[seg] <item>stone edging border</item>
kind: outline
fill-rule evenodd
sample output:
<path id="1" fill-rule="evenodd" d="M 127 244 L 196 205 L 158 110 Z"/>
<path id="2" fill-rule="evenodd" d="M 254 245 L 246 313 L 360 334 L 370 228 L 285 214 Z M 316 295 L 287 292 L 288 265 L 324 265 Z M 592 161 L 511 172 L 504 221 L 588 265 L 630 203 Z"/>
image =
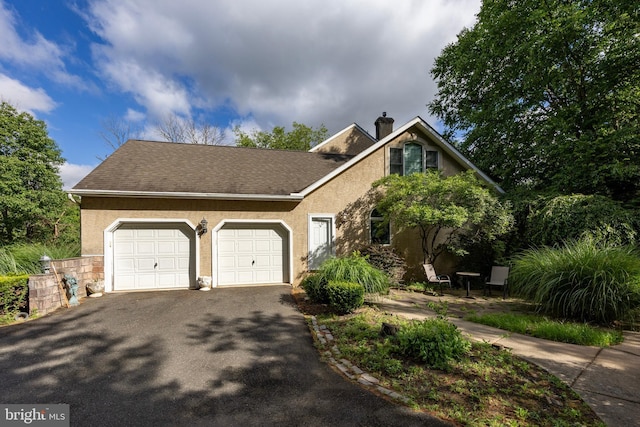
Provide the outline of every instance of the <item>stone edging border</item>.
<path id="1" fill-rule="evenodd" d="M 333 336 L 328 328 L 324 325 L 318 324 L 316 316 L 310 316 L 313 333 L 323 349 L 323 355 L 326 356 L 330 364 L 334 366 L 341 374 L 363 386 L 369 389 L 380 393 L 390 398 L 401 402 L 408 405 L 412 402 L 410 399 L 394 391 L 380 385 L 378 379 L 360 369 L 360 368 L 349 361 L 341 357 L 341 353 L 338 348 L 333 342 Z"/>

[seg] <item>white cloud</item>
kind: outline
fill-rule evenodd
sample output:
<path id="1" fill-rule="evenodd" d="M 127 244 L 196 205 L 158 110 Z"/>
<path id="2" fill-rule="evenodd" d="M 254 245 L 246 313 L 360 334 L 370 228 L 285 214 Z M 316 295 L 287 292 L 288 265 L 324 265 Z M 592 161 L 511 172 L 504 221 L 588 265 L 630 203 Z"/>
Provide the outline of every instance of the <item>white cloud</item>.
<path id="1" fill-rule="evenodd" d="M 68 55 L 65 48 L 47 39 L 39 31 L 29 31 L 12 11 L 6 7 L 4 2 L 0 0 L 0 41 L 0 59 L 16 65 L 31 72 L 42 73 L 52 80 L 60 84 L 84 90 L 96 91 L 95 87 L 78 76 L 68 72 L 65 63 L 65 59 Z M 24 32 L 30 33 L 27 38 L 22 38 L 16 28 L 21 27 Z"/>
<path id="2" fill-rule="evenodd" d="M 65 162 L 60 168 L 60 176 L 62 180 L 63 184 L 63 190 L 69 190 L 74 186 L 90 172 L 95 168 L 95 165 L 85 165 L 71 164 Z"/>
<path id="3" fill-rule="evenodd" d="M 431 100 L 436 90 L 429 73 L 435 57 L 466 26 L 473 25 L 481 0 L 391 2 L 380 0 L 354 0 L 343 2 L 276 0 L 220 0 L 215 2 L 160 0 L 92 0 L 86 15 L 92 29 L 103 41 L 94 47 L 94 57 L 101 73 L 120 90 L 131 94 L 153 116 L 172 112 L 188 116 L 196 109 L 228 105 L 244 117 L 251 116 L 263 128 L 275 125 L 290 125 L 293 120 L 315 127 L 323 123 L 333 132 L 355 121 L 368 128 L 383 110 L 401 123 L 419 115 L 429 119 L 425 104 Z"/>
<path id="4" fill-rule="evenodd" d="M 125 120 L 132 122 L 140 122 L 145 120 L 146 116 L 143 112 L 138 111 L 131 108 L 128 108 L 126 113 L 125 116 Z"/>
<path id="5" fill-rule="evenodd" d="M 47 113 L 53 110 L 57 105 L 50 96 L 41 88 L 33 88 L 26 86 L 19 81 L 0 73 L 0 93 L 3 100 L 11 104 L 17 109 L 21 111 L 25 111 L 35 116 L 35 111 L 38 111 Z"/>
<path id="6" fill-rule="evenodd" d="M 63 66 L 61 59 L 62 53 L 60 48 L 54 43 L 47 40 L 38 32 L 34 32 L 29 40 L 23 40 L 18 34 L 16 28 L 19 24 L 16 17 L 9 9 L 4 7 L 4 3 L 0 1 L 0 39 L 4 41 L 0 45 L 0 58 L 28 66 L 38 66 L 42 65 L 49 66 L 56 68 Z"/>

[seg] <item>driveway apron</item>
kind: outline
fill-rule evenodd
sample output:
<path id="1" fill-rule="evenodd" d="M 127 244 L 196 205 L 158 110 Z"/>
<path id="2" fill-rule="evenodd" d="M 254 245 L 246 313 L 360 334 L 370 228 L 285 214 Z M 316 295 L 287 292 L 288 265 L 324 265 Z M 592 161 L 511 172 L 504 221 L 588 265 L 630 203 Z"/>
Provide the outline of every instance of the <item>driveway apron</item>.
<path id="1" fill-rule="evenodd" d="M 343 378 L 320 359 L 303 316 L 296 308 L 287 285 L 258 287 L 215 289 L 209 292 L 179 291 L 110 294 L 101 298 L 85 299 L 80 306 L 61 310 L 40 319 L 0 328 L 0 403 L 31 404 L 66 403 L 70 405 L 71 425 L 86 426 L 192 426 L 279 425 L 296 426 L 412 426 L 448 425 L 430 416 L 402 407 L 369 392 Z"/>

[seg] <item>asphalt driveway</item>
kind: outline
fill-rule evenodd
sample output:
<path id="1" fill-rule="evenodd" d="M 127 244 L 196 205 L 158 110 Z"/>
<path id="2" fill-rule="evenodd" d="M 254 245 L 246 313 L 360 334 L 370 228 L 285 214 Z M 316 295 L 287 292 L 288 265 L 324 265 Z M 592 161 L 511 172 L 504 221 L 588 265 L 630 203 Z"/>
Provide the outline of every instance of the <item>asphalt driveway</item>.
<path id="1" fill-rule="evenodd" d="M 21 324 L 0 328 L 0 403 L 33 404 L 69 403 L 72 426 L 196 426 L 277 425 L 296 426 L 377 426 L 446 425 L 441 421 L 394 404 L 346 380 L 321 361 L 303 317 L 296 309 L 288 286 L 215 289 L 209 292 L 180 291 L 110 294 L 101 298 L 85 299 L 80 306 L 61 310 L 43 318 Z"/>

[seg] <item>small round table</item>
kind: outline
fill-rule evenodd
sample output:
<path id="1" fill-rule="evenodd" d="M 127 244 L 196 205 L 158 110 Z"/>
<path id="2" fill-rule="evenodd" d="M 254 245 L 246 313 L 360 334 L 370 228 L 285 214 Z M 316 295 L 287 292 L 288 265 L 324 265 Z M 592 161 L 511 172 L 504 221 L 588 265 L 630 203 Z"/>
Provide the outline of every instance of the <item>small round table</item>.
<path id="1" fill-rule="evenodd" d="M 463 277 L 466 277 L 466 298 L 469 298 L 474 299 L 474 297 L 470 295 L 470 278 L 473 277 L 480 277 L 481 274 L 476 272 L 460 271 L 462 272 L 456 272 L 456 275 Z"/>

